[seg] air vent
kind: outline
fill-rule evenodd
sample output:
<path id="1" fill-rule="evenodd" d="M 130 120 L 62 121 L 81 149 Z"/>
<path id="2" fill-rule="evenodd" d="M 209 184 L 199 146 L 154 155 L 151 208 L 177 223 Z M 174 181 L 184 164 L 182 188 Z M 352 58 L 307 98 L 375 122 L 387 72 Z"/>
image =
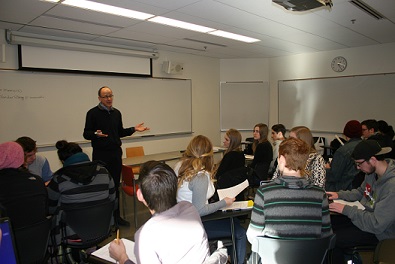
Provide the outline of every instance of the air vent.
<path id="1" fill-rule="evenodd" d="M 360 0 L 351 0 L 349 2 L 363 11 L 373 17 L 379 20 L 380 19 L 384 19 L 385 17 L 380 13 L 373 8 L 367 4 Z"/>

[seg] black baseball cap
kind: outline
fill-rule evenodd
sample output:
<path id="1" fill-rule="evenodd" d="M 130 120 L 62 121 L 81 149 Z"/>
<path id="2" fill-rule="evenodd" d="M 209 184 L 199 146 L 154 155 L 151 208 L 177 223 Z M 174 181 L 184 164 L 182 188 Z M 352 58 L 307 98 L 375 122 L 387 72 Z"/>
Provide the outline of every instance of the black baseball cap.
<path id="1" fill-rule="evenodd" d="M 393 149 L 390 147 L 381 147 L 379 143 L 375 140 L 362 140 L 361 142 L 357 144 L 352 154 L 352 158 L 355 160 L 361 160 L 359 159 L 368 160 L 373 156 L 377 156 L 389 153 Z"/>

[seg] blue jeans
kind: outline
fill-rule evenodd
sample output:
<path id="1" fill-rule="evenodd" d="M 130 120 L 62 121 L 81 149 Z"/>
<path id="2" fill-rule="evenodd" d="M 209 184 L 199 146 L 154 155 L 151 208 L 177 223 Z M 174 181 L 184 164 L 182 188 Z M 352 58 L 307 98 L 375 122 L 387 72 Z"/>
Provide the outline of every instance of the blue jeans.
<path id="1" fill-rule="evenodd" d="M 209 240 L 212 240 L 224 238 L 231 238 L 231 230 L 230 219 L 222 219 L 218 220 L 206 221 L 202 223 L 206 231 Z M 245 259 L 247 242 L 246 231 L 240 224 L 240 220 L 234 217 L 234 230 L 236 249 L 238 264 L 243 264 Z M 229 254 L 232 256 L 234 254 Z"/>

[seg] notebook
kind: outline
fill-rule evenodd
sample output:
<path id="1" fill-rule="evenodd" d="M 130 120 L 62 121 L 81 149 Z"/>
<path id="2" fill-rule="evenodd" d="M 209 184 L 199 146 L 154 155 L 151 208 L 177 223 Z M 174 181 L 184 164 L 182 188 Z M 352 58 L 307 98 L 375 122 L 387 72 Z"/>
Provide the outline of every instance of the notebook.
<path id="1" fill-rule="evenodd" d="M 109 252 L 109 247 L 112 241 L 109 242 L 109 243 L 97 250 L 92 253 L 92 255 L 112 263 L 117 263 L 114 259 L 110 257 Z M 133 263 L 137 263 L 136 258 L 134 254 L 134 242 L 130 240 L 123 238 L 122 239 L 122 240 L 125 246 L 127 255 L 132 262 Z"/>
<path id="2" fill-rule="evenodd" d="M 0 259 L 2 264 L 15 264 L 19 263 L 18 260 L 17 255 L 17 251 L 15 246 L 15 242 L 12 229 L 11 226 L 10 219 L 6 217 L 4 218 L 0 218 Z"/>

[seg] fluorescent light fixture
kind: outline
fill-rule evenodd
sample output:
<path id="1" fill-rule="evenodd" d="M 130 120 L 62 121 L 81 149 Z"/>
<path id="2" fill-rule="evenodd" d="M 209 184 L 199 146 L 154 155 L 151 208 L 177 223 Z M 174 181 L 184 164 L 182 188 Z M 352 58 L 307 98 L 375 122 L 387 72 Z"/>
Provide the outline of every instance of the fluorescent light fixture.
<path id="1" fill-rule="evenodd" d="M 155 17 L 148 19 L 148 21 L 166 25 L 185 29 L 199 32 L 206 33 L 212 31 L 216 30 L 215 29 L 202 26 L 190 23 L 177 20 L 159 16 L 155 16 Z"/>
<path id="2" fill-rule="evenodd" d="M 114 15 L 126 17 L 136 19 L 144 20 L 165 25 L 184 29 L 204 33 L 206 33 L 218 36 L 248 43 L 258 42 L 260 40 L 224 31 L 211 28 L 182 21 L 154 15 L 127 9 L 109 5 L 86 0 L 42 0 L 44 1 L 62 4 L 84 9 L 87 9 L 99 12 L 108 13 Z"/>
<path id="3" fill-rule="evenodd" d="M 261 41 L 258 39 L 252 38 L 236 34 L 224 31 L 218 30 L 211 32 L 208 33 L 210 34 L 222 37 L 236 40 L 244 42 L 251 43 Z"/>
<path id="4" fill-rule="evenodd" d="M 136 19 L 143 20 L 145 20 L 154 16 L 154 15 L 123 8 L 109 5 L 90 1 L 84 0 L 65 0 L 61 2 L 60 1 L 48 0 L 44 0 L 46 1 L 53 2 L 57 2 L 65 5 L 91 10 L 110 14 L 120 16 Z"/>
<path id="5" fill-rule="evenodd" d="M 131 56 L 131 57 L 154 58 L 158 58 L 160 53 L 153 51 L 133 50 L 127 47 L 120 45 L 116 45 L 107 43 L 93 42 L 65 38 L 46 36 L 36 35 L 38 34 L 25 33 L 7 30 L 6 33 L 6 39 L 9 44 L 15 44 L 31 46 L 54 48 L 70 50 L 82 51 L 89 52 L 96 52 L 108 54 Z"/>

